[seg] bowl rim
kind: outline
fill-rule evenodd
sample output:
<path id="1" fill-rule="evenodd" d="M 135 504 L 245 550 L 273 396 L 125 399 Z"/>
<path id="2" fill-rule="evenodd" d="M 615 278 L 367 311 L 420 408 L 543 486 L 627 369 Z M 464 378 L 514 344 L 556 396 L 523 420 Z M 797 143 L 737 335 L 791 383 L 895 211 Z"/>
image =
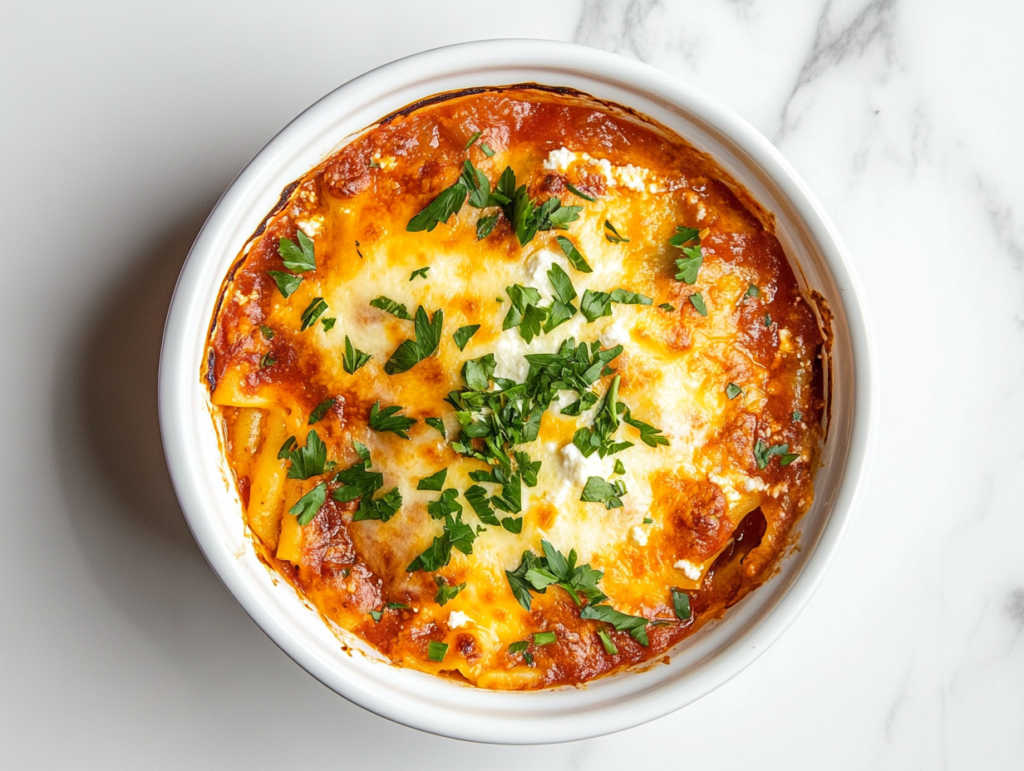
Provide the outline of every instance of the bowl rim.
<path id="1" fill-rule="evenodd" d="M 706 95 L 669 74 L 634 60 L 570 43 L 527 39 L 498 39 L 461 43 L 420 52 L 375 68 L 328 93 L 289 123 L 251 160 L 222 195 L 203 226 L 183 266 L 170 305 L 161 348 L 158 390 L 159 415 L 165 454 L 175 491 L 192 533 L 216 574 L 257 625 L 291 658 L 328 687 L 359 706 L 404 725 L 447 737 L 497 743 L 528 744 L 578 740 L 626 729 L 671 713 L 722 685 L 752 663 L 789 627 L 817 589 L 849 526 L 872 455 L 879 388 L 870 320 L 865 316 L 860 282 L 835 228 L 822 206 L 780 152 L 748 122 Z M 849 334 L 854 376 L 851 424 L 845 465 L 819 536 L 803 560 L 802 567 L 782 590 L 774 604 L 737 640 L 689 674 L 658 688 L 638 689 L 604 704 L 586 696 L 588 688 L 570 689 L 581 696 L 549 700 L 553 710 L 542 713 L 502 713 L 502 709 L 482 710 L 468 696 L 435 704 L 430 699 L 452 684 L 425 674 L 435 683 L 419 684 L 416 696 L 372 688 L 326 659 L 266 599 L 238 567 L 240 555 L 227 548 L 212 524 L 217 511 L 197 481 L 205 471 L 192 447 L 196 422 L 188 392 L 199 381 L 192 341 L 199 323 L 204 330 L 210 319 L 201 315 L 218 233 L 226 228 L 243 198 L 253 192 L 286 152 L 346 110 L 351 100 L 466 73 L 502 70 L 543 70 L 555 78 L 572 73 L 617 84 L 621 88 L 681 108 L 730 141 L 772 180 L 806 227 L 838 289 Z M 549 690 L 513 696 L 539 702 Z M 494 704 L 511 704 L 506 695 L 492 699 Z M 450 88 L 423 91 L 421 98 Z"/>

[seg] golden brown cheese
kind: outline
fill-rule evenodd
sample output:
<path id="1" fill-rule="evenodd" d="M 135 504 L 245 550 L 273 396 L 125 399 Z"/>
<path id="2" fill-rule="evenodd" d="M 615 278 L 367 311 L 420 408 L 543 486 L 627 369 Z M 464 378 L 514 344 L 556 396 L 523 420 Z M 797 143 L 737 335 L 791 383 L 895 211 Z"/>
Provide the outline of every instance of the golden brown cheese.
<path id="1" fill-rule="evenodd" d="M 242 254 L 225 284 L 210 339 L 206 378 L 223 424 L 227 454 L 259 553 L 331 621 L 360 636 L 399 664 L 497 689 L 524 689 L 579 683 L 661 654 L 769 578 L 797 519 L 809 508 L 822 429 L 821 335 L 765 213 L 709 159 L 651 121 L 587 97 L 525 87 L 454 96 L 406 109 L 364 134 L 291 186 Z M 489 496 L 504 495 L 503 485 L 478 481 L 488 466 L 484 440 L 467 438 L 448 394 L 466 390 L 465 362 L 493 355 L 492 390 L 531 380 L 528 354 L 554 353 L 569 338 L 602 351 L 623 347 L 591 389 L 598 403 L 576 416 L 562 411 L 581 394 L 562 389 L 542 413 L 537 438 L 507 448 L 540 462 L 534 486 L 522 485 L 521 512 L 497 510 L 482 521 L 464 494 L 475 485 Z M 550 198 L 580 210 L 559 229 L 541 230 L 525 244 L 514 230 L 514 205 L 475 207 L 468 201 L 429 231 L 406 229 L 413 218 L 460 178 L 468 159 L 493 188 L 508 166 L 537 205 Z M 515 596 L 506 573 L 520 566 L 524 550 L 543 557 L 542 541 L 600 572 L 599 591 L 573 597 L 557 584 L 529 594 L 529 611 Z M 558 296 L 548 271 L 564 270 L 576 294 L 570 320 L 527 341 L 519 328 L 502 329 L 517 286 L 535 288 L 540 308 L 549 308 Z M 414 333 L 414 323 L 370 304 L 379 297 L 444 317 L 437 350 L 402 373 L 385 372 L 387 361 Z M 373 499 L 397 489 L 402 502 L 392 516 L 360 521 L 336 474 L 362 462 L 361 447 L 383 482 Z M 613 383 L 630 416 L 665 438 L 646 443 L 622 410 L 610 441 L 633 443 L 607 456 L 583 454 L 573 440 L 580 428 L 593 426 Z M 462 522 L 474 536 L 469 554 L 452 548 L 449 562 L 435 570 L 408 570 L 452 524 Z M 648 304 L 609 303 L 610 314 L 587 320 L 585 291 L 642 294 Z M 415 420 L 406 437 L 369 427 L 371 410 L 376 403 Z M 325 444 L 327 462 L 306 479 L 294 479 L 300 461 L 280 449 Z M 419 481 L 442 470 L 460 512 L 435 519 L 440 491 L 417 489 Z M 625 486 L 617 509 L 580 498 L 592 478 Z M 285 267 L 283 242 L 313 250 L 316 268 Z M 696 248 L 703 259 L 693 285 L 677 279 L 677 262 Z M 346 341 L 372 358 L 355 372 L 346 371 Z M 687 252 L 669 242 L 680 225 L 700 233 Z M 593 270 L 584 273 L 568 259 L 559 237 L 567 238 Z M 271 273 L 302 277 L 287 298 Z M 303 526 L 291 511 L 306 494 L 312 520 Z M 461 351 L 452 335 L 470 324 L 480 326 Z M 304 330 L 304 316 L 322 300 L 327 308 Z M 438 585 L 465 587 L 442 605 Z M 689 600 L 691 616 L 678 612 L 672 592 Z M 477 237 L 485 217 L 497 218 L 489 235 Z M 312 412 L 329 403 L 322 417 L 310 426 Z M 425 420 L 443 420 L 445 437 Z M 510 474 L 522 467 L 510 451 Z"/>

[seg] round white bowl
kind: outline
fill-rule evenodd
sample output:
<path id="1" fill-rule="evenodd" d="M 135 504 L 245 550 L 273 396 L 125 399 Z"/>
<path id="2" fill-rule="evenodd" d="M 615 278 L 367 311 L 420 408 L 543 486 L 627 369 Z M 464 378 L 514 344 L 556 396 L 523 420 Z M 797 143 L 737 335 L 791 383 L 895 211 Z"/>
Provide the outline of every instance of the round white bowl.
<path id="1" fill-rule="evenodd" d="M 819 584 L 849 522 L 871 445 L 877 389 L 868 327 L 859 297 L 859 284 L 833 225 L 814 197 L 777 150 L 743 119 L 666 73 L 626 58 L 571 44 L 532 40 L 498 40 L 469 43 L 428 51 L 385 65 L 341 86 L 305 111 L 269 142 L 229 187 L 210 215 L 185 262 L 171 304 L 164 335 L 159 378 L 159 408 L 165 451 L 177 496 L 194 535 L 214 570 L 256 623 L 296 662 L 340 695 L 384 717 L 429 732 L 462 739 L 502 743 L 548 743 L 597 736 L 641 724 L 691 703 L 742 671 L 789 626 Z M 804 285 L 821 293 L 833 313 L 833 345 L 829 375 L 832 392 L 831 422 L 816 483 L 816 501 L 800 524 L 800 549 L 781 562 L 779 575 L 672 651 L 672 662 L 595 681 L 585 687 L 521 693 L 480 690 L 388 664 L 353 638 L 350 652 L 285 581 L 276 581 L 254 552 L 215 432 L 207 389 L 199 379 L 203 348 L 221 283 L 243 245 L 278 200 L 281 190 L 343 145 L 355 133 L 402 106 L 439 92 L 529 82 L 569 87 L 628 106 L 661 122 L 707 153 L 776 216 L 778 236 Z"/>

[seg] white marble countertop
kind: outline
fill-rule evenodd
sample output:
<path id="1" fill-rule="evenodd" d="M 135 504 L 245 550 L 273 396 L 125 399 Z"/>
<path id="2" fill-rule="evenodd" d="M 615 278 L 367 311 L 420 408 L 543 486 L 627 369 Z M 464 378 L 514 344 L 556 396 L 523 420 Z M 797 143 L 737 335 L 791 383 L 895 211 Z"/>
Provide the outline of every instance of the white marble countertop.
<path id="1" fill-rule="evenodd" d="M 0 632 L 0 747 L 8 768 L 256 768 L 290 766 L 489 769 L 623 767 L 649 762 L 693 767 L 784 769 L 1024 768 L 1024 117 L 1024 5 L 1012 0 L 604 1 L 523 0 L 502 6 L 465 2 L 102 2 L 5 5 L 0 68 L 4 298 L 0 306 L 6 431 L 1 445 L 5 571 Z M 820 591 L 786 635 L 748 670 L 700 702 L 654 723 L 610 737 L 561 746 L 509 748 L 456 743 L 391 724 L 336 697 L 283 655 L 242 612 L 208 568 L 182 520 L 163 465 L 155 412 L 156 360 L 164 314 L 178 269 L 203 218 L 237 171 L 288 119 L 333 87 L 376 65 L 427 47 L 493 36 L 549 37 L 612 50 L 668 70 L 737 110 L 777 144 L 818 195 L 842 232 L 858 269 L 877 332 L 883 395 L 878 452 L 854 526 Z"/>

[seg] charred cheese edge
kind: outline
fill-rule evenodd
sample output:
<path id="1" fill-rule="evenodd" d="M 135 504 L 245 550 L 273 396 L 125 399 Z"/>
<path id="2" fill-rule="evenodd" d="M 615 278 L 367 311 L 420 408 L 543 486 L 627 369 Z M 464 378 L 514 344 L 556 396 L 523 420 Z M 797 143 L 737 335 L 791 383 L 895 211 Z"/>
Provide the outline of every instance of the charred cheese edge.
<path id="1" fill-rule="evenodd" d="M 253 538 L 268 565 L 289 580 L 331 622 L 360 636 L 397 663 L 493 689 L 526 689 L 580 683 L 659 655 L 766 580 L 812 496 L 812 477 L 822 438 L 821 335 L 765 213 L 711 161 L 653 122 L 586 97 L 525 89 L 501 89 L 430 104 L 384 120 L 302 178 L 249 244 L 225 285 L 209 342 L 211 370 L 204 370 Z M 579 396 L 565 390 L 543 414 L 537 439 L 514 447 L 541 463 L 535 487 L 522 487 L 521 533 L 481 523 L 463 494 L 486 464 L 452 449 L 461 427 L 447 395 L 466 387 L 461 372 L 466 361 L 493 354 L 496 376 L 523 383 L 529 370 L 526 354 L 553 353 L 569 339 L 624 349 L 592 389 L 601 397 L 618 374 L 618 398 L 636 418 L 661 430 L 669 444 L 648 447 L 633 427 L 622 423 L 613 438 L 634 444 L 608 457 L 584 456 L 573 443 L 574 432 L 593 423 L 595 408 L 574 417 L 559 410 Z M 508 166 L 537 202 L 553 197 L 582 210 L 566 229 L 542 231 L 522 245 L 502 213 L 491 235 L 478 240 L 477 222 L 500 209 L 463 206 L 429 233 L 406 230 L 411 219 L 460 176 L 467 158 L 495 185 Z M 527 549 L 541 556 L 541 540 L 604 573 L 599 585 L 612 608 L 649 619 L 647 645 L 603 622 L 584 619 L 566 592 L 555 586 L 535 595 L 529 612 L 515 599 L 506 576 Z M 569 321 L 526 342 L 517 328 L 502 330 L 513 285 L 536 288 L 546 306 L 555 294 L 547 273 L 554 264 L 566 271 L 578 296 L 621 288 L 651 298 L 651 305 L 611 304 L 611 315 L 590 322 L 578 310 Z M 353 521 L 354 503 L 327 502 L 305 527 L 289 511 L 304 494 L 360 460 L 355 442 L 365 445 L 385 490 L 399 489 L 402 507 L 389 521 Z M 434 573 L 405 570 L 443 531 L 426 507 L 441 494 L 417 489 L 418 481 L 443 469 L 475 537 L 470 555 L 454 549 L 449 563 Z M 378 297 L 445 315 L 437 352 L 403 373 L 388 375 L 383 366 L 399 346 L 414 336 L 412 323 L 370 305 Z M 290 479 L 279 450 L 289 436 L 301 447 L 312 429 L 325 444 L 332 469 L 306 480 Z M 316 263 L 289 297 L 284 297 L 267 271 L 283 271 L 280 239 L 297 241 L 299 231 L 313 241 Z M 703 262 L 693 286 L 674 278 L 682 251 L 668 243 L 678 225 L 698 229 Z M 368 427 L 370 408 L 378 402 L 416 420 L 407 439 Z M 590 476 L 626 485 L 620 509 L 579 500 Z M 373 358 L 351 375 L 344 369 L 345 339 Z M 582 273 L 569 262 L 556 237 L 568 237 L 593 269 Z M 436 577 L 466 588 L 443 606 L 435 601 Z M 673 609 L 671 588 L 688 592 L 693 616 L 680 621 Z M 318 321 L 302 331 L 302 314 L 319 297 L 328 306 Z M 760 469 L 755 448 L 787 445 L 787 466 L 777 453 Z M 456 329 L 480 325 L 462 351 L 452 339 Z M 316 405 L 336 400 L 315 425 L 307 423 Z M 553 630 L 556 642 L 536 646 L 531 635 Z M 430 416 L 444 421 L 447 439 L 423 421 Z M 431 642 L 448 644 L 441 661 L 431 659 Z M 596 631 L 606 632 L 618 653 L 609 653 Z M 697 292 L 707 311 L 703 316 L 690 297 Z M 508 647 L 527 640 L 527 657 Z M 743 390 L 730 399 L 729 383 Z"/>

